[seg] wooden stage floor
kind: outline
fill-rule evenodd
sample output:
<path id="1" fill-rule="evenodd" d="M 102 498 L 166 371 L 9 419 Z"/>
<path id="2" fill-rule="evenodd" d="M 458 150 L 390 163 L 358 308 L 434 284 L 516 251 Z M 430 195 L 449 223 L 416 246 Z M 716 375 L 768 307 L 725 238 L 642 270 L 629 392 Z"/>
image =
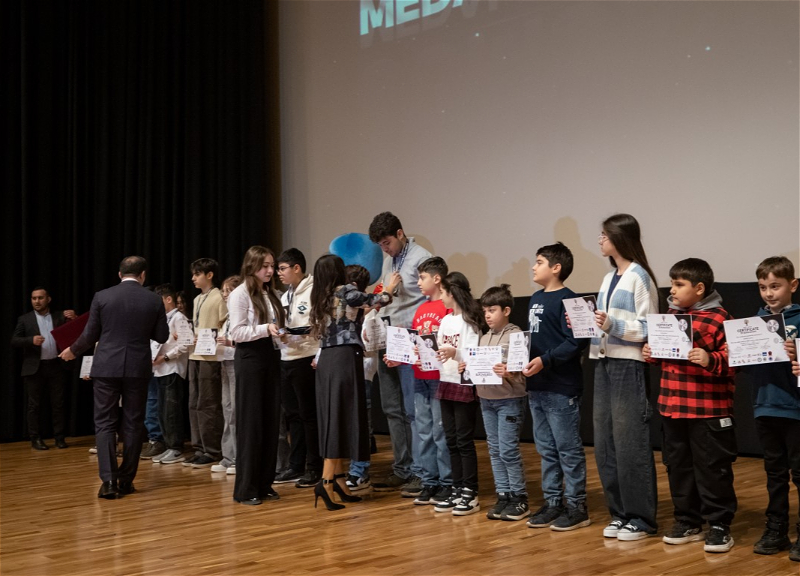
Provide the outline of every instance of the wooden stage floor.
<path id="1" fill-rule="evenodd" d="M 487 521 L 484 511 L 495 501 L 485 442 L 478 442 L 483 512 L 466 517 L 435 513 L 431 506 L 416 506 L 396 493 L 375 493 L 365 501 L 334 512 L 313 508 L 313 491 L 284 484 L 276 487 L 282 499 L 251 508 L 232 502 L 233 477 L 178 465 L 164 466 L 142 461 L 136 481 L 137 493 L 112 502 L 96 498 L 98 486 L 96 457 L 88 454 L 94 437 L 70 438 L 70 449 L 35 452 L 28 443 L 0 444 L 0 571 L 3 575 L 108 574 L 153 575 L 192 574 L 373 574 L 450 575 L 525 574 L 548 575 L 594 574 L 641 575 L 798 575 L 799 564 L 790 561 L 786 551 L 772 557 L 753 554 L 752 545 L 761 536 L 766 495 L 764 470 L 760 459 L 742 458 L 734 465 L 740 508 L 731 532 L 737 544 L 729 554 L 704 554 L 702 542 L 670 547 L 658 537 L 632 543 L 602 538 L 602 528 L 608 520 L 591 448 L 587 449 L 588 501 L 593 525 L 567 533 L 527 528 L 524 522 Z M 532 444 L 522 444 L 532 508 L 541 504 L 539 459 Z M 658 463 L 661 531 L 671 526 L 671 507 L 664 467 Z M 378 436 L 380 452 L 373 457 L 373 479 L 383 477 L 392 463 L 388 437 Z"/>

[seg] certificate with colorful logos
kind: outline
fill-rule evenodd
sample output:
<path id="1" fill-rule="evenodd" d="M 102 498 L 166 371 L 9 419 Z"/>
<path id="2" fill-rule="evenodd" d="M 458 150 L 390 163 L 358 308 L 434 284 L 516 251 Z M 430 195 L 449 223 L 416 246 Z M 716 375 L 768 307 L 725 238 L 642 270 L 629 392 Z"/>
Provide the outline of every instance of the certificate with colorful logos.
<path id="1" fill-rule="evenodd" d="M 597 308 L 596 297 L 592 295 L 573 298 L 564 299 L 563 304 L 568 317 L 574 338 L 591 338 L 600 336 L 600 332 L 597 326 L 595 318 L 595 312 Z"/>
<path id="2" fill-rule="evenodd" d="M 388 360 L 408 364 L 414 364 L 418 358 L 415 349 L 417 331 L 399 327 L 388 326 L 386 329 L 386 356 Z"/>
<path id="3" fill-rule="evenodd" d="M 216 339 L 218 331 L 217 329 L 203 328 L 197 330 L 197 341 L 193 354 L 207 356 L 212 356 L 216 355 L 217 345 Z"/>
<path id="4" fill-rule="evenodd" d="M 190 324 L 186 321 L 182 321 L 178 323 L 176 332 L 178 336 L 176 343 L 180 346 L 190 346 L 194 344 L 194 332 Z"/>
<path id="5" fill-rule="evenodd" d="M 691 315 L 687 314 L 647 314 L 648 341 L 651 351 L 651 357 L 655 358 L 687 360 L 689 351 L 693 348 L 693 333 Z"/>
<path id="6" fill-rule="evenodd" d="M 365 345 L 366 351 L 377 351 L 386 348 L 386 329 L 391 323 L 389 317 L 379 317 L 376 315 L 372 315 L 364 320 L 364 326 L 363 330 L 366 337 Z"/>
<path id="7" fill-rule="evenodd" d="M 494 373 L 494 366 L 501 363 L 503 354 L 502 347 L 498 346 L 480 346 L 466 348 L 463 353 L 463 359 L 466 365 L 465 369 L 461 375 L 461 383 L 468 385 L 498 385 L 502 384 L 502 378 Z"/>
<path id="8" fill-rule="evenodd" d="M 420 369 L 425 372 L 432 371 L 437 371 L 441 369 L 442 365 L 437 354 L 438 347 L 435 334 L 417 335 L 417 348 L 421 365 Z"/>
<path id="9" fill-rule="evenodd" d="M 728 349 L 728 361 L 730 366 L 754 365 L 778 362 L 788 362 L 789 358 L 784 348 L 786 336 L 785 322 L 782 313 L 741 319 L 723 321 Z"/>
<path id="10" fill-rule="evenodd" d="M 508 351 L 506 363 L 508 372 L 521 372 L 530 360 L 530 331 L 521 331 L 519 332 L 513 332 L 509 334 L 509 338 Z"/>

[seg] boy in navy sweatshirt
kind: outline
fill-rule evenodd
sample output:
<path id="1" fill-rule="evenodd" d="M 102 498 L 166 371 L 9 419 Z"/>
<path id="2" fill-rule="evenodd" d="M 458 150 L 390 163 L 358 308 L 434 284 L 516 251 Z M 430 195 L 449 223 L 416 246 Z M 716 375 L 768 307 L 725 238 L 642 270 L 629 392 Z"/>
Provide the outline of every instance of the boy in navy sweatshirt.
<path id="1" fill-rule="evenodd" d="M 798 539 L 793 546 L 789 537 L 789 511 L 790 471 L 792 481 L 800 493 L 800 390 L 797 379 L 793 374 L 789 363 L 780 362 L 745 367 L 745 371 L 751 378 L 756 431 L 763 449 L 769 499 L 766 511 L 766 528 L 760 540 L 755 543 L 754 552 L 760 554 L 774 554 L 791 546 L 789 558 L 794 561 L 800 561 L 800 521 L 797 525 Z M 787 339 L 797 338 L 800 325 L 800 305 L 792 303 L 792 294 L 797 290 L 798 284 L 793 265 L 786 257 L 769 257 L 758 266 L 756 273 L 760 294 L 766 305 L 758 310 L 758 316 L 783 313 Z"/>
<path id="2" fill-rule="evenodd" d="M 586 507 L 586 461 L 580 433 L 580 403 L 583 390 L 580 357 L 589 340 L 576 340 L 567 326 L 562 299 L 576 297 L 575 293 L 563 285 L 573 270 L 573 255 L 566 246 L 559 242 L 538 249 L 533 269 L 533 280 L 544 288 L 531 296 L 529 307 L 529 319 L 531 343 L 530 355 L 532 359 L 522 372 L 527 378 L 529 402 L 534 424 L 534 440 L 541 459 L 544 505 L 532 515 L 527 524 L 532 528 L 550 528 L 556 531 L 567 531 L 587 526 L 591 523 Z"/>

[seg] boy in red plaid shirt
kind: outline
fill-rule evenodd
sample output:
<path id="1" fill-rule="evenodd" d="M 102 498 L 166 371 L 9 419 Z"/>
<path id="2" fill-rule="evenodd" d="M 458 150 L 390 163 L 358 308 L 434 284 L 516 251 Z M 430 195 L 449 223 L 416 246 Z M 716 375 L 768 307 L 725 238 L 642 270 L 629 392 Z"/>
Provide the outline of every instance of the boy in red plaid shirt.
<path id="1" fill-rule="evenodd" d="M 693 346 L 686 359 L 653 359 L 648 343 L 643 348 L 644 359 L 652 363 L 660 363 L 662 369 L 658 406 L 662 419 L 663 442 L 662 455 L 667 471 L 674 508 L 675 525 L 663 536 L 664 543 L 683 544 L 705 538 L 704 550 L 708 552 L 727 552 L 735 544 L 730 534 L 730 526 L 737 508 L 737 500 L 733 485 L 732 463 L 736 460 L 737 449 L 733 418 L 734 372 L 727 362 L 723 321 L 733 318 L 721 305 L 721 298 L 714 288 L 713 272 L 707 262 L 693 257 L 676 263 L 670 271 L 672 284 L 669 300 L 670 313 L 691 314 Z M 703 524 L 709 522 L 709 531 L 704 535 Z"/>

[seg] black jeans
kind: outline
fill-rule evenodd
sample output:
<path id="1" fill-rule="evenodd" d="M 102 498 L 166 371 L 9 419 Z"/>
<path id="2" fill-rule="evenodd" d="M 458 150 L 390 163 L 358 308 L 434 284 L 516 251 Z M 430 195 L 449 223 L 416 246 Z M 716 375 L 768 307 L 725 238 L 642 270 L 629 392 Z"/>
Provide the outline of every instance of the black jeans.
<path id="1" fill-rule="evenodd" d="M 35 374 L 25 377 L 24 381 L 28 395 L 27 414 L 28 433 L 31 439 L 40 437 L 41 404 L 45 391 L 49 392 L 54 435 L 57 439 L 65 437 L 64 394 L 64 376 L 61 365 L 63 361 L 56 359 L 40 361 L 39 369 Z"/>
<path id="2" fill-rule="evenodd" d="M 184 380 L 176 373 L 157 377 L 158 393 L 158 418 L 162 434 L 167 448 L 182 451 L 184 427 L 183 417 L 184 391 Z"/>
<path id="3" fill-rule="evenodd" d="M 800 420 L 777 417 L 757 417 L 754 422 L 764 453 L 764 466 L 767 476 L 767 488 L 769 499 L 766 514 L 768 522 L 774 529 L 784 532 L 788 529 L 790 502 L 789 497 L 790 486 L 789 481 L 791 472 L 791 479 L 800 494 Z"/>
<path id="4" fill-rule="evenodd" d="M 321 473 L 323 462 L 319 450 L 316 398 L 315 371 L 311 364 L 313 356 L 294 360 L 281 361 L 281 400 L 286 415 L 291 441 L 290 467 L 295 471 L 311 470 Z"/>
<path id="5" fill-rule="evenodd" d="M 442 424 L 451 461 L 453 486 L 457 488 L 468 488 L 478 492 L 478 483 L 477 455 L 474 441 L 474 432 L 476 423 L 478 402 L 474 401 L 468 403 L 441 399 Z"/>
<path id="6" fill-rule="evenodd" d="M 711 524 L 730 526 L 737 508 L 737 499 L 733 484 L 734 479 L 732 465 L 737 456 L 736 436 L 732 418 L 666 418 L 662 419 L 663 444 L 662 455 L 667 470 L 674 511 L 674 520 L 696 526 L 702 526 L 704 520 Z"/>

